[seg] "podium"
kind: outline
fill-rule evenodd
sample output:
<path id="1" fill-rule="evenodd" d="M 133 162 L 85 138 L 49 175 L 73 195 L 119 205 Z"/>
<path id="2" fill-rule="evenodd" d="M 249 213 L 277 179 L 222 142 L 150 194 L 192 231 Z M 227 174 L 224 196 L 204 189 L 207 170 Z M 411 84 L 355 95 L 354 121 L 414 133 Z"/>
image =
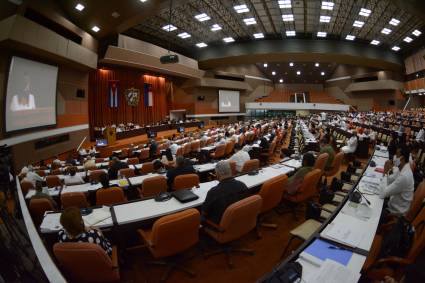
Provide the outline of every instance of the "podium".
<path id="1" fill-rule="evenodd" d="M 105 139 L 106 139 L 109 146 L 114 144 L 116 140 L 116 128 L 114 127 L 106 127 L 103 132 L 103 135 Z"/>

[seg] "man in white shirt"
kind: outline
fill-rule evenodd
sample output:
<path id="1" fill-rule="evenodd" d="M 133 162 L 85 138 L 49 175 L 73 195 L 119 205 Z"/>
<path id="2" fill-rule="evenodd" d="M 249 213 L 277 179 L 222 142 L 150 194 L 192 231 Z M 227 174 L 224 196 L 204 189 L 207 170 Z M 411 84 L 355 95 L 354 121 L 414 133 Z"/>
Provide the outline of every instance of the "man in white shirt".
<path id="1" fill-rule="evenodd" d="M 425 139 L 425 132 L 424 128 L 421 128 L 419 132 L 417 133 L 416 137 L 416 141 L 424 141 Z"/>
<path id="2" fill-rule="evenodd" d="M 246 161 L 250 160 L 249 151 L 252 148 L 249 146 L 244 146 L 242 150 L 239 151 L 232 155 L 229 159 L 229 161 L 235 161 L 236 163 L 236 168 L 237 172 L 241 172 L 243 166 Z"/>
<path id="3" fill-rule="evenodd" d="M 177 151 L 179 147 L 176 143 L 172 143 L 169 148 L 170 148 L 172 155 L 176 155 Z"/>
<path id="4" fill-rule="evenodd" d="M 341 150 L 342 152 L 343 150 L 344 154 L 354 153 L 356 151 L 358 143 L 358 138 L 355 131 L 353 129 L 352 134 L 352 135 L 350 138 L 347 142 L 347 145 L 342 147 Z"/>
<path id="5" fill-rule="evenodd" d="M 64 184 L 68 186 L 72 185 L 76 185 L 83 184 L 85 183 L 81 176 L 77 175 L 76 172 L 76 168 L 74 167 L 70 167 L 69 172 L 69 176 L 66 176 L 64 180 Z"/>
<path id="6" fill-rule="evenodd" d="M 409 162 L 410 151 L 404 146 L 401 151 L 399 162 L 400 163 L 398 167 L 393 167 L 392 161 L 386 161 L 384 169 L 384 177 L 380 185 L 381 191 L 379 196 L 383 199 L 389 197 L 386 210 L 391 213 L 395 214 L 404 215 L 409 210 L 411 202 L 413 198 L 414 190 L 414 179 Z"/>
<path id="7" fill-rule="evenodd" d="M 25 177 L 24 180 L 33 183 L 34 187 L 35 187 L 37 181 L 43 182 L 43 178 L 36 173 L 35 173 L 32 165 L 29 165 L 28 168 L 28 172 L 27 172 Z"/>

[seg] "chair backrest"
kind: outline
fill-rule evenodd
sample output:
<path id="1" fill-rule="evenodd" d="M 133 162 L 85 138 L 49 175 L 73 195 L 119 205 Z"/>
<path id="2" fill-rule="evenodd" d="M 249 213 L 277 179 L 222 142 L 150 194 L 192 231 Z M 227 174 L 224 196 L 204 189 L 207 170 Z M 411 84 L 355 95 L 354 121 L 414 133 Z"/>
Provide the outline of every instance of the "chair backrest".
<path id="1" fill-rule="evenodd" d="M 230 160 L 228 161 L 231 169 L 232 175 L 233 176 L 235 176 L 237 174 L 237 170 L 236 161 L 232 160 Z"/>
<path id="2" fill-rule="evenodd" d="M 126 178 L 130 178 L 135 176 L 135 174 L 134 169 L 130 168 L 123 168 L 118 171 L 118 174 L 121 176 L 125 176 Z"/>
<path id="3" fill-rule="evenodd" d="M 154 167 L 152 162 L 146 162 L 142 164 L 142 169 L 141 167 L 140 172 L 141 174 L 145 174 L 152 173 L 154 171 Z"/>
<path id="4" fill-rule="evenodd" d="M 125 202 L 126 200 L 124 193 L 122 189 L 118 187 L 113 187 L 105 189 L 100 189 L 96 191 L 96 205 L 110 205 L 118 203 Z"/>
<path id="5" fill-rule="evenodd" d="M 424 202 L 425 196 L 425 181 L 422 181 L 418 186 L 414 194 L 414 196 L 409 209 L 405 216 L 406 219 L 411 222 L 413 221 L 422 207 Z"/>
<path id="6" fill-rule="evenodd" d="M 183 156 L 184 152 L 184 148 L 181 146 L 179 146 L 176 151 L 176 157 L 179 156 Z"/>
<path id="7" fill-rule="evenodd" d="M 150 249 L 154 257 L 157 258 L 167 257 L 182 252 L 195 245 L 199 240 L 199 236 L 200 214 L 198 210 L 193 208 L 173 214 L 165 216 L 154 222 L 152 229 L 152 246 Z"/>
<path id="8" fill-rule="evenodd" d="M 54 175 L 61 175 L 62 174 L 62 170 L 59 168 L 55 169 L 50 171 L 52 172 L 49 174 Z"/>
<path id="9" fill-rule="evenodd" d="M 198 139 L 197 141 L 193 141 L 191 144 L 191 151 L 194 152 L 198 152 L 200 151 L 201 143 Z"/>
<path id="10" fill-rule="evenodd" d="M 99 182 L 100 180 L 100 176 L 105 173 L 104 171 L 99 169 L 100 170 L 96 170 L 90 171 L 89 180 L 92 182 Z"/>
<path id="11" fill-rule="evenodd" d="M 43 220 L 44 214 L 47 211 L 53 211 L 55 210 L 51 201 L 45 198 L 40 198 L 38 199 L 31 199 L 29 205 L 29 209 L 34 221 L 37 225 L 41 224 L 42 220 Z"/>
<path id="12" fill-rule="evenodd" d="M 186 143 L 183 148 L 184 154 L 185 155 L 189 154 L 191 151 L 191 145 L 190 143 Z"/>
<path id="13" fill-rule="evenodd" d="M 253 171 L 258 170 L 260 166 L 260 163 L 258 159 L 250 159 L 252 160 L 247 160 L 242 167 L 241 172 L 244 173 L 250 172 Z"/>
<path id="14" fill-rule="evenodd" d="M 150 155 L 149 150 L 149 148 L 143 148 L 145 149 L 141 149 L 139 156 L 140 161 L 141 160 L 144 160 L 149 159 Z"/>
<path id="15" fill-rule="evenodd" d="M 130 158 L 127 160 L 127 164 L 130 165 L 134 165 L 139 163 L 139 158 L 137 157 L 132 157 L 134 158 Z"/>
<path id="16" fill-rule="evenodd" d="M 245 135 L 243 134 L 242 133 L 239 137 L 238 141 L 238 145 L 241 147 L 242 147 L 245 141 Z"/>
<path id="17" fill-rule="evenodd" d="M 105 162 L 105 159 L 103 158 L 95 158 L 95 163 L 101 163 Z"/>
<path id="18" fill-rule="evenodd" d="M 121 151 L 120 156 L 121 158 L 125 158 L 129 156 L 129 148 L 122 148 Z"/>
<path id="19" fill-rule="evenodd" d="M 20 186 L 21 184 L 21 189 L 24 197 L 25 197 L 29 190 L 34 189 L 35 189 L 33 184 L 32 182 L 23 180 L 22 182 L 21 180 Z"/>
<path id="20" fill-rule="evenodd" d="M 61 197 L 61 204 L 63 209 L 70 207 L 86 208 L 89 207 L 85 194 L 82 192 L 62 192 Z"/>
<path id="21" fill-rule="evenodd" d="M 219 144 L 221 145 L 217 145 L 214 152 L 214 158 L 219 158 L 224 156 L 225 154 L 226 144 Z"/>
<path id="22" fill-rule="evenodd" d="M 329 154 L 327 153 L 323 153 L 319 155 L 316 160 L 313 168 L 321 170 L 322 174 L 324 172 L 327 161 L 329 157 Z"/>
<path id="23" fill-rule="evenodd" d="M 332 164 L 332 168 L 328 171 L 325 171 L 325 175 L 328 176 L 333 176 L 339 172 L 340 168 L 341 165 L 344 157 L 344 152 L 341 151 L 337 154 L 336 154 Z"/>
<path id="24" fill-rule="evenodd" d="M 267 181 L 263 184 L 259 193 L 258 193 L 261 197 L 263 201 L 262 205 L 261 212 L 262 213 L 269 211 L 274 208 L 280 203 L 282 199 L 283 193 L 287 184 L 288 179 L 287 175 L 279 175 Z"/>
<path id="25" fill-rule="evenodd" d="M 44 177 L 46 174 L 45 170 L 36 170 L 35 173 L 42 177 Z"/>
<path id="26" fill-rule="evenodd" d="M 114 266 L 111 259 L 99 245 L 92 243 L 56 243 L 53 247 L 53 252 L 60 265 L 63 270 L 73 282 L 117 282 L 120 280 L 119 269 Z"/>
<path id="27" fill-rule="evenodd" d="M 219 225 L 222 230 L 222 232 L 217 236 L 216 240 L 221 243 L 229 242 L 237 239 L 241 237 L 249 232 L 256 227 L 257 217 L 261 210 L 262 202 L 262 198 L 258 195 L 254 195 L 234 203 L 227 207 L 222 217 Z"/>
<path id="28" fill-rule="evenodd" d="M 196 174 L 185 174 L 183 175 L 179 175 L 175 177 L 173 186 L 174 190 L 187 189 L 191 189 L 191 188 L 199 186 L 199 181 L 200 183 L 199 176 Z"/>
<path id="29" fill-rule="evenodd" d="M 60 187 L 62 184 L 59 177 L 56 175 L 48 175 L 50 176 L 46 176 L 46 184 L 48 188 Z"/>
<path id="30" fill-rule="evenodd" d="M 317 185 L 319 181 L 322 174 L 320 169 L 313 169 L 313 170 L 307 173 L 304 177 L 301 185 L 297 192 L 296 197 L 297 201 L 302 201 L 307 200 L 318 194 Z"/>
<path id="31" fill-rule="evenodd" d="M 414 262 L 417 256 L 422 252 L 425 247 L 425 207 L 422 207 L 412 223 L 415 228 L 415 232 L 413 242 L 409 251 L 407 255 L 407 258 L 413 262 Z"/>
<path id="32" fill-rule="evenodd" d="M 229 141 L 226 143 L 225 150 L 225 156 L 227 156 L 231 154 L 234 148 L 234 141 Z"/>
<path id="33" fill-rule="evenodd" d="M 167 190 L 167 179 L 163 176 L 154 176 L 156 177 L 152 177 L 144 179 L 142 185 L 141 193 L 143 197 L 148 197 L 155 196 L 162 192 L 166 192 Z"/>

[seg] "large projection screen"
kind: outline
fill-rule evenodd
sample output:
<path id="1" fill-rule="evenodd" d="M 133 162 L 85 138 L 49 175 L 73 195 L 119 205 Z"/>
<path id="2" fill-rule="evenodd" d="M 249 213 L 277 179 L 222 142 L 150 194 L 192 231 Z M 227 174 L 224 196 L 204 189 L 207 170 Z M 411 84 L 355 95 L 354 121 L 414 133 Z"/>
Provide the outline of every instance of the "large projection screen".
<path id="1" fill-rule="evenodd" d="M 225 113 L 234 112 L 240 112 L 240 93 L 239 91 L 227 90 L 219 90 L 219 112 Z"/>
<path id="2" fill-rule="evenodd" d="M 28 129 L 54 125 L 56 124 L 56 97 L 57 85 L 58 67 L 26 59 L 19 57 L 13 56 L 11 60 L 8 77 L 6 94 L 5 111 L 5 120 L 6 132 L 13 132 Z"/>

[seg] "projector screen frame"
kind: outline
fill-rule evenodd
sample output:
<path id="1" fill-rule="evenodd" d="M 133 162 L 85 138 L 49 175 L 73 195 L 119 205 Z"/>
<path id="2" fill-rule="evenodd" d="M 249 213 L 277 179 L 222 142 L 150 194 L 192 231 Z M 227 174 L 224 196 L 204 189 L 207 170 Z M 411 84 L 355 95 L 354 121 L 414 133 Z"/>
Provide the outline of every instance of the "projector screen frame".
<path id="1" fill-rule="evenodd" d="M 5 93 L 3 104 L 3 121 L 2 125 L 4 130 L 3 134 L 6 138 L 14 135 L 23 133 L 34 132 L 38 130 L 47 129 L 53 129 L 57 127 L 58 117 L 58 97 L 59 65 L 51 61 L 34 57 L 27 54 L 23 54 L 16 51 L 9 55 L 7 65 L 7 69 L 5 74 L 4 95 Z M 7 131 L 6 122 L 7 98 L 7 93 L 8 85 L 9 81 L 10 69 L 12 62 L 12 57 L 16 57 L 55 67 L 58 69 L 56 82 L 55 93 L 55 123 L 53 124 L 38 126 L 22 129 L 10 131 Z"/>
<path id="2" fill-rule="evenodd" d="M 226 114 L 237 113 L 242 113 L 240 112 L 241 108 L 241 104 L 240 100 L 241 94 L 240 90 L 236 89 L 220 88 L 217 91 L 217 102 L 218 110 L 217 108 L 218 113 Z M 219 96 L 220 94 L 220 90 L 237 91 L 239 92 L 239 98 L 238 96 L 239 104 L 239 111 L 234 111 L 224 112 L 220 111 L 220 100 Z"/>

